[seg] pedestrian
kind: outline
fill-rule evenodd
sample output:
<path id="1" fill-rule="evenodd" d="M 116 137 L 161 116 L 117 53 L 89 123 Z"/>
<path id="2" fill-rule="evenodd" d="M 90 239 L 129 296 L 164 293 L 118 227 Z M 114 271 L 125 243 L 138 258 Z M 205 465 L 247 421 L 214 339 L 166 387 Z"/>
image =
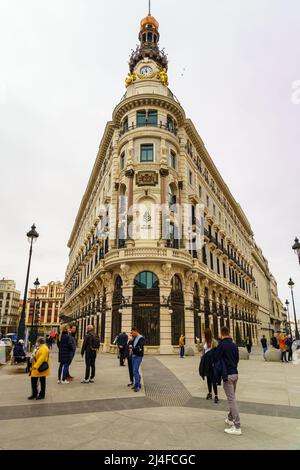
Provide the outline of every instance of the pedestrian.
<path id="1" fill-rule="evenodd" d="M 84 340 L 81 351 L 82 358 L 85 354 L 85 361 L 86 365 L 85 378 L 80 383 L 94 383 L 95 375 L 95 366 L 96 356 L 98 351 L 100 347 L 100 341 L 99 337 L 95 334 L 93 325 L 87 325 L 87 333 Z"/>
<path id="2" fill-rule="evenodd" d="M 280 334 L 279 337 L 279 347 L 281 354 L 281 362 L 288 362 L 286 356 L 287 347 L 286 344 L 286 338 L 284 334 Z"/>
<path id="3" fill-rule="evenodd" d="M 133 373 L 134 381 L 134 385 L 133 390 L 138 393 L 141 389 L 141 377 L 139 371 L 141 364 L 143 359 L 144 353 L 145 338 L 141 335 L 136 327 L 132 327 L 131 334 L 133 338 L 132 359 Z"/>
<path id="4" fill-rule="evenodd" d="M 288 361 L 291 362 L 293 358 L 293 353 L 292 349 L 293 341 L 291 335 L 287 335 L 287 336 L 285 341 L 288 354 Z"/>
<path id="5" fill-rule="evenodd" d="M 70 375 L 70 367 L 75 355 L 76 351 L 77 342 L 76 339 L 76 334 L 77 330 L 76 325 L 71 325 L 69 328 L 69 334 L 72 346 L 72 356 L 70 362 L 68 371 L 68 375 L 67 380 L 71 380 L 70 381 L 74 380 L 74 377 Z"/>
<path id="6" fill-rule="evenodd" d="M 129 382 L 128 387 L 133 387 L 134 383 L 133 371 L 132 358 L 133 342 L 133 338 L 131 335 L 129 338 L 128 344 L 127 342 L 126 354 L 128 366 L 128 370 L 130 379 L 130 384 Z"/>
<path id="7" fill-rule="evenodd" d="M 14 347 L 13 352 L 13 356 L 15 363 L 22 363 L 26 362 L 26 354 L 24 350 L 24 340 L 22 339 L 20 339 L 16 345 Z"/>
<path id="8" fill-rule="evenodd" d="M 57 384 L 69 384 L 68 378 L 69 374 L 69 368 L 73 355 L 73 345 L 71 339 L 69 335 L 68 327 L 64 326 L 61 333 L 60 337 L 57 343 L 59 349 L 58 356 L 59 367 L 58 372 L 58 379 Z"/>
<path id="9" fill-rule="evenodd" d="M 228 416 L 225 420 L 225 423 L 230 426 L 224 430 L 227 434 L 236 435 L 242 435 L 239 413 L 235 393 L 238 380 L 238 373 L 239 351 L 237 345 L 233 343 L 233 341 L 230 335 L 230 329 L 226 326 L 221 327 L 221 328 L 221 341 L 216 349 L 215 356 L 215 369 L 219 369 L 220 364 L 223 371 L 223 387 L 227 398 L 229 410 Z"/>
<path id="10" fill-rule="evenodd" d="M 267 347 L 267 340 L 264 334 L 263 337 L 261 339 L 261 343 L 263 351 L 263 354 L 265 354 L 265 352 L 266 352 L 268 348 Z"/>
<path id="11" fill-rule="evenodd" d="M 118 347 L 119 351 L 120 366 L 125 366 L 124 361 L 125 363 L 127 345 L 128 341 L 128 337 L 126 333 L 124 332 L 118 335 L 116 343 Z"/>
<path id="12" fill-rule="evenodd" d="M 212 388 L 215 396 L 213 401 L 217 404 L 219 400 L 218 397 L 217 385 L 214 374 L 214 354 L 216 349 L 218 345 L 218 341 L 215 340 L 210 329 L 205 329 L 204 335 L 205 339 L 204 343 L 199 345 L 199 351 L 202 352 L 202 355 L 199 367 L 199 373 L 203 380 L 207 379 L 208 393 L 206 397 L 207 401 L 212 399 Z"/>
<path id="13" fill-rule="evenodd" d="M 39 337 L 36 344 L 37 346 L 34 352 L 32 360 L 32 366 L 30 374 L 31 375 L 31 379 L 32 395 L 27 399 L 31 400 L 35 399 L 40 400 L 45 398 L 46 386 L 46 377 L 49 376 L 50 370 L 50 365 L 49 350 L 45 343 L 45 339 L 43 337 Z M 40 380 L 40 391 L 38 394 L 38 380 Z"/>
<path id="14" fill-rule="evenodd" d="M 248 336 L 246 339 L 246 348 L 249 354 L 251 353 L 252 347 L 252 341 L 250 337 Z"/>
<path id="15" fill-rule="evenodd" d="M 183 334 L 182 333 L 179 339 L 180 356 L 180 358 L 184 358 L 185 350 L 185 338 Z"/>
<path id="16" fill-rule="evenodd" d="M 51 339 L 49 335 L 47 335 L 46 338 L 46 345 L 50 351 L 51 348 Z"/>

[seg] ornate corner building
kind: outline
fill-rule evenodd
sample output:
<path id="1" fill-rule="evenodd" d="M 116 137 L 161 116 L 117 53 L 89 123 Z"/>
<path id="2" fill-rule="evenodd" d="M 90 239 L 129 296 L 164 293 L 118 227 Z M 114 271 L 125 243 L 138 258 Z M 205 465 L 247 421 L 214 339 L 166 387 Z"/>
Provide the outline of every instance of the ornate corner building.
<path id="1" fill-rule="evenodd" d="M 159 23 L 149 14 L 141 23 L 139 37 L 140 45 L 132 53 L 129 64 L 130 70 L 125 81 L 127 91 L 113 113 L 112 121 L 107 123 L 94 166 L 75 221 L 68 245 L 70 251 L 65 280 L 65 302 L 62 314 L 77 321 L 81 340 L 88 324 L 94 324 L 106 352 L 112 350 L 115 337 L 122 331 L 129 332 L 133 325 L 137 326 L 145 337 L 148 352 L 166 354 L 175 352 L 180 334 L 185 334 L 187 346 L 194 347 L 197 338 L 203 338 L 205 328 L 210 327 L 215 337 L 219 337 L 221 325 L 227 324 L 234 335 L 251 336 L 254 344 L 257 340 L 263 317 L 263 328 L 270 331 L 269 321 L 271 304 L 271 278 L 266 261 L 254 241 L 252 229 L 244 213 L 220 175 L 191 120 L 187 118 L 181 105 L 168 87 L 168 61 L 164 52 L 159 49 Z"/>

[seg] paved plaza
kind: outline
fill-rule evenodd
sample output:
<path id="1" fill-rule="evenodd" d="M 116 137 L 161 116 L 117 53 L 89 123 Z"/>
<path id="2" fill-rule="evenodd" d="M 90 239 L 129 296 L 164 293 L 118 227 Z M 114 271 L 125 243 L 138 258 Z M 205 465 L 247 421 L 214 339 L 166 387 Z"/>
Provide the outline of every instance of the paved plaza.
<path id="1" fill-rule="evenodd" d="M 265 362 L 257 349 L 248 361 L 241 361 L 239 368 L 238 398 L 239 402 L 243 436 L 229 436 L 224 433 L 227 405 L 222 387 L 219 393 L 220 401 L 218 405 L 206 400 L 206 384 L 198 375 L 199 356 L 180 358 L 173 356 L 148 356 L 144 358 L 142 370 L 144 386 L 141 393 L 135 394 L 128 386 L 128 367 L 119 367 L 116 356 L 108 354 L 98 354 L 96 384 L 80 384 L 85 364 L 80 355 L 76 355 L 71 371 L 76 380 L 67 385 L 57 384 L 57 351 L 52 352 L 51 375 L 47 380 L 46 400 L 42 402 L 28 402 L 27 397 L 31 393 L 29 377 L 16 367 L 8 365 L 0 367 L 0 449 L 113 449 L 117 450 L 144 449 L 148 450 L 161 449 L 209 449 L 300 449 L 300 365 Z M 134 438 L 132 434 L 132 421 L 135 420 Z"/>

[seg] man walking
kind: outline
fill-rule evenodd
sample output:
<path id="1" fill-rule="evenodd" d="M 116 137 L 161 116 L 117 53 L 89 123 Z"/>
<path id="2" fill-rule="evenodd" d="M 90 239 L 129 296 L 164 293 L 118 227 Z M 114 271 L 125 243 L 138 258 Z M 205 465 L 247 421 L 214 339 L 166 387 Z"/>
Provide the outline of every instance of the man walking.
<path id="1" fill-rule="evenodd" d="M 261 343 L 263 351 L 263 354 L 265 354 L 265 352 L 266 352 L 268 348 L 267 347 L 267 340 L 264 334 L 263 337 L 261 339 Z"/>
<path id="2" fill-rule="evenodd" d="M 215 356 L 215 364 L 220 363 L 222 366 L 224 372 L 225 370 L 227 374 L 223 374 L 223 387 L 227 398 L 229 409 L 229 413 L 224 422 L 230 426 L 224 430 L 227 434 L 236 435 L 241 435 L 242 433 L 240 425 L 240 420 L 238 408 L 235 395 L 238 378 L 238 371 L 237 367 L 239 360 L 239 351 L 237 345 L 233 343 L 233 341 L 230 335 L 230 329 L 226 326 L 221 327 L 221 341 L 216 349 Z"/>
<path id="3" fill-rule="evenodd" d="M 125 362 L 127 346 L 128 341 L 128 337 L 126 333 L 125 332 L 118 334 L 117 340 L 116 342 L 119 349 L 119 352 L 120 366 L 125 366 L 124 362 Z"/>
<path id="4" fill-rule="evenodd" d="M 134 386 L 133 388 L 134 392 L 139 392 L 141 388 L 141 377 L 139 371 L 143 358 L 144 354 L 144 348 L 145 340 L 143 336 L 139 332 L 137 328 L 133 327 L 131 331 L 131 334 L 133 338 L 132 358 L 132 362 L 134 381 Z"/>
<path id="5" fill-rule="evenodd" d="M 180 358 L 184 358 L 185 350 L 185 338 L 183 334 L 182 333 L 179 339 Z"/>
<path id="6" fill-rule="evenodd" d="M 293 353 L 292 349 L 293 341 L 291 336 L 290 334 L 286 337 L 286 341 L 285 339 L 288 355 L 288 360 L 290 363 L 293 359 Z"/>
<path id="7" fill-rule="evenodd" d="M 94 325 L 87 325 L 87 333 L 84 340 L 81 351 L 81 356 L 83 357 L 85 355 L 86 370 L 85 377 L 80 383 L 94 383 L 95 373 L 95 368 L 96 354 L 100 347 L 100 339 L 95 335 L 94 330 Z"/>

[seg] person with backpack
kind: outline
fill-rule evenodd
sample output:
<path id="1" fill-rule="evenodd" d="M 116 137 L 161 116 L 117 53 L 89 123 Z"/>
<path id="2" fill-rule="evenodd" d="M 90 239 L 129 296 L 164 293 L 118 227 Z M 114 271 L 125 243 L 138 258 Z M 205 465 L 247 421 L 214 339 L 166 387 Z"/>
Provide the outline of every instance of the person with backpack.
<path id="1" fill-rule="evenodd" d="M 95 364 L 97 352 L 100 347 L 100 341 L 99 337 L 95 334 L 93 325 L 87 325 L 87 333 L 84 340 L 81 351 L 82 358 L 85 354 L 85 359 L 86 367 L 85 378 L 80 383 L 94 383 L 95 373 Z"/>

